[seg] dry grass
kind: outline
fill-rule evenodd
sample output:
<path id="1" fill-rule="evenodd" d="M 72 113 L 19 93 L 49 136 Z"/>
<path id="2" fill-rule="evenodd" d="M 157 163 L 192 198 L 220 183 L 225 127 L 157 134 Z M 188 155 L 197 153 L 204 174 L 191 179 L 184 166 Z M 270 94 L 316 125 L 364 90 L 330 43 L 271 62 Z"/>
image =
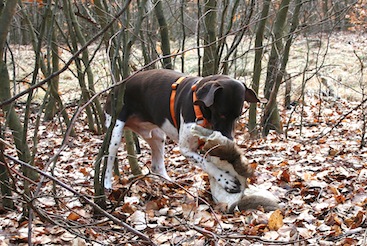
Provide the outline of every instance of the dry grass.
<path id="1" fill-rule="evenodd" d="M 361 73 L 361 64 L 356 54 L 360 57 L 361 61 L 365 63 L 367 59 L 366 55 L 367 49 L 366 40 L 366 34 L 346 33 L 336 33 L 330 36 L 323 34 L 306 37 L 300 36 L 296 38 L 292 47 L 287 70 L 293 80 L 293 96 L 296 100 L 301 93 L 302 81 L 306 83 L 306 92 L 318 94 L 320 89 L 325 89 L 320 82 L 323 77 L 327 82 L 335 91 L 336 95 L 349 100 L 360 100 L 366 83 L 366 75 Z M 15 63 L 15 73 L 16 81 L 21 81 L 14 84 L 13 93 L 19 92 L 31 82 L 34 65 L 34 52 L 30 46 L 12 46 Z M 254 55 L 253 44 L 250 39 L 246 39 L 241 45 L 237 54 L 238 59 L 231 69 L 231 75 L 245 80 L 247 84 L 251 83 Z M 97 91 L 107 88 L 111 83 L 108 59 L 102 49 L 97 54 L 91 65 L 94 75 L 94 83 Z M 73 64 L 68 70 L 60 75 L 60 93 L 65 102 L 80 98 L 80 90 L 76 90 L 79 86 L 76 76 L 76 68 Z M 185 62 L 185 73 L 197 75 L 197 50 L 191 50 L 184 54 Z M 140 47 L 136 45 L 132 53 L 132 61 L 137 68 L 144 66 L 142 59 Z M 72 55 L 65 49 L 60 49 L 60 55 L 62 62 L 61 67 Z M 264 54 L 263 65 L 263 74 L 261 78 L 263 85 L 266 75 L 266 65 L 270 52 Z M 42 100 L 44 95 L 44 89 L 38 89 L 33 97 L 38 101 Z M 174 57 L 175 70 L 181 70 L 181 57 Z M 187 49 L 196 46 L 195 40 L 191 39 L 186 45 Z M 11 77 L 13 79 L 13 66 L 9 65 Z M 89 48 L 90 55 L 94 52 L 95 45 Z M 280 95 L 284 93 L 285 89 L 281 88 Z M 44 79 L 40 74 L 38 80 Z M 178 49 L 172 48 L 173 53 Z M 264 44 L 270 45 L 270 41 Z M 172 47 L 178 46 L 173 43 Z"/>

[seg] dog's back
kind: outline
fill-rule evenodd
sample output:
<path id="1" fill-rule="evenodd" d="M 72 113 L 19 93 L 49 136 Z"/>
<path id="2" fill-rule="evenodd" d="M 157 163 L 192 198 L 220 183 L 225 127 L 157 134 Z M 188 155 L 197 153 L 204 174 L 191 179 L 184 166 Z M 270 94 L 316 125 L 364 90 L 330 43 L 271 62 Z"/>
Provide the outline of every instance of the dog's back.
<path id="1" fill-rule="evenodd" d="M 179 77 L 183 76 L 182 74 L 171 70 L 151 70 L 147 71 L 143 71 L 136 74 L 126 81 L 125 87 L 123 112 L 119 112 L 118 119 L 126 122 L 128 117 L 132 115 L 139 117 L 144 121 L 149 121 L 158 125 L 161 126 L 165 117 L 161 116 L 169 116 L 169 101 L 171 90 L 171 86 Z M 111 92 L 108 96 L 105 108 L 105 112 L 110 115 L 112 115 L 111 111 L 112 107 Z"/>

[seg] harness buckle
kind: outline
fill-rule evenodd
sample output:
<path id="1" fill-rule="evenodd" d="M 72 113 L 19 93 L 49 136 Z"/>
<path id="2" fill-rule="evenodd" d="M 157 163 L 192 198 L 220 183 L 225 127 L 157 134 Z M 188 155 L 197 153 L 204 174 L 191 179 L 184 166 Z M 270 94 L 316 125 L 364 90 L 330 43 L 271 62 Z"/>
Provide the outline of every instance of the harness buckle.
<path id="1" fill-rule="evenodd" d="M 201 125 L 203 122 L 204 124 L 204 117 L 200 116 L 202 117 L 197 117 L 195 120 L 195 122 L 196 124 Z"/>
<path id="2" fill-rule="evenodd" d="M 172 90 L 177 90 L 178 84 L 180 83 L 177 83 L 177 81 L 171 85 Z"/>

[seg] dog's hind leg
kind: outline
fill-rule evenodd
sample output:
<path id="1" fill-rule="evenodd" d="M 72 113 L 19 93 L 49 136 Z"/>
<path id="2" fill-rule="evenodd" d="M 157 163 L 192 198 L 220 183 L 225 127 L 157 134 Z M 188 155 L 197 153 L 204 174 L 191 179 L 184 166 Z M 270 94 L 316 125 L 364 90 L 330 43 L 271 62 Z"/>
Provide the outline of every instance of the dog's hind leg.
<path id="1" fill-rule="evenodd" d="M 166 135 L 165 134 L 161 129 L 157 128 L 156 128 L 151 131 L 151 137 L 149 138 L 145 138 L 145 140 L 149 145 L 151 149 L 152 153 L 152 171 L 155 173 L 160 175 L 169 180 L 170 180 L 170 177 L 168 176 L 164 162 L 164 148 Z"/>
<path id="2" fill-rule="evenodd" d="M 112 132 L 112 134 L 109 146 L 108 152 L 109 152 L 108 156 L 106 172 L 104 182 L 104 187 L 107 189 L 111 189 L 112 187 L 113 168 L 116 156 L 121 140 L 123 132 L 123 129 L 126 123 L 120 120 L 116 120 L 116 123 Z"/>

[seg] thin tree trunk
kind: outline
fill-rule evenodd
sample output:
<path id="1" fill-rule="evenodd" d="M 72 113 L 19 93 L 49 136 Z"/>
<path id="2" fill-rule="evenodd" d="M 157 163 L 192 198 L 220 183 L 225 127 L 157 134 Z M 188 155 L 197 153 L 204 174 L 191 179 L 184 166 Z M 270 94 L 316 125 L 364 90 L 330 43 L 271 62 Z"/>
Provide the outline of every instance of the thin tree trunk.
<path id="1" fill-rule="evenodd" d="M 4 55 L 4 51 L 7 35 L 11 21 L 15 12 L 17 1 L 7 1 L 1 13 L 0 18 L 0 79 L 0 101 L 4 101 L 11 98 L 10 85 L 10 81 L 8 71 L 6 64 L 3 60 Z M 19 159 L 26 162 L 30 162 L 30 151 L 27 143 L 23 141 L 24 137 L 24 130 L 21 123 L 19 118 L 12 104 L 3 107 L 4 114 L 6 115 L 6 120 L 7 124 L 12 131 L 13 138 L 18 152 Z M 38 177 L 36 172 L 31 172 L 30 170 L 24 169 L 24 175 L 34 180 Z"/>
<path id="2" fill-rule="evenodd" d="M 228 9 L 230 5 L 228 1 L 229 0 L 223 0 L 221 6 L 217 6 L 218 10 L 219 9 L 221 8 L 220 15 L 219 20 L 220 18 L 220 23 L 216 24 L 219 26 L 218 31 L 218 38 L 216 54 L 217 59 L 215 61 L 215 66 L 219 68 L 220 58 L 222 55 L 226 46 L 227 46 L 227 39 L 224 33 L 228 34 L 228 30 L 230 30 L 233 23 L 233 18 L 235 13 L 235 9 L 237 8 L 239 1 L 240 0 L 236 0 L 234 4 L 236 5 L 232 9 L 230 17 L 228 14 Z M 225 32 L 224 30 L 226 21 L 227 17 L 229 21 L 229 22 Z M 225 64 L 227 68 L 228 67 L 226 62 Z M 224 74 L 227 74 L 227 71 L 225 71 Z"/>
<path id="3" fill-rule="evenodd" d="M 109 144 L 110 143 L 113 126 L 115 125 L 116 117 L 112 118 L 111 126 L 107 130 L 101 147 L 96 159 L 94 166 L 95 173 L 94 178 L 94 190 L 95 196 L 94 200 L 96 204 L 97 204 L 103 208 L 106 208 L 106 198 L 104 190 L 104 179 L 106 170 Z M 101 0 L 95 0 L 95 12 L 97 13 L 99 24 L 104 28 L 107 24 L 109 22 L 107 13 L 107 9 Z M 121 103 L 122 105 L 122 99 L 118 103 L 118 98 L 115 99 L 115 95 L 118 95 L 118 89 L 116 86 L 111 92 L 111 102 L 116 102 L 111 104 L 112 108 L 111 112 L 117 112 L 115 105 Z M 115 66 L 117 66 L 114 54 L 112 48 L 109 54 L 112 64 L 110 64 L 111 68 L 112 78 L 119 76 L 117 72 L 115 74 Z M 113 25 L 111 28 L 112 30 L 104 34 L 103 39 L 106 47 L 109 47 L 109 41 L 113 31 Z M 113 41 L 113 47 L 118 47 L 114 38 Z M 98 213 L 98 210 L 93 212 Z"/>
<path id="4" fill-rule="evenodd" d="M 180 11 L 180 18 L 181 22 L 182 36 L 181 47 L 181 51 L 185 50 L 186 34 L 186 28 L 184 22 L 185 24 L 184 16 L 185 4 L 185 0 L 181 0 Z M 185 57 L 183 54 L 180 59 L 181 59 L 181 72 L 184 73 L 185 71 Z"/>
<path id="5" fill-rule="evenodd" d="M 197 17 L 198 23 L 197 21 L 196 38 L 196 46 L 199 47 L 200 47 L 200 34 L 201 30 L 200 26 L 201 12 L 201 7 L 200 0 L 197 0 Z M 202 56 L 201 58 L 201 53 L 200 49 L 197 49 L 197 61 L 198 75 L 202 75 L 201 66 L 201 62 Z"/>
<path id="6" fill-rule="evenodd" d="M 202 69 L 202 76 L 206 76 L 216 74 L 219 68 L 215 66 L 217 57 L 216 50 L 217 50 L 215 40 L 216 42 L 216 26 L 217 12 L 216 5 L 217 1 L 213 0 L 208 0 L 205 2 L 204 15 L 205 13 L 204 20 L 205 27 L 204 46 L 205 44 L 204 51 Z"/>
<path id="7" fill-rule="evenodd" d="M 10 187 L 9 177 L 8 175 L 8 171 L 5 165 L 6 161 L 3 154 L 4 152 L 4 143 L 0 141 L 0 193 L 2 198 L 0 200 L 0 204 L 1 202 L 3 208 L 12 210 L 15 207 L 12 198 L 11 200 L 12 195 L 12 191 Z M 0 138 L 4 140 L 3 132 L 2 134 L 3 128 L 3 126 L 0 122 Z"/>
<path id="8" fill-rule="evenodd" d="M 287 16 L 290 0 L 283 0 L 280 5 L 279 10 L 276 17 L 273 34 L 273 42 L 268 64 L 267 75 L 264 91 L 265 97 L 269 100 L 265 108 L 263 117 L 262 121 L 263 131 L 263 135 L 266 136 L 270 130 L 275 130 L 279 133 L 283 133 L 277 102 L 276 100 L 279 86 L 280 84 L 279 78 L 283 78 L 283 73 L 280 69 L 282 64 L 282 57 L 284 50 L 282 39 L 284 31 L 284 27 L 287 19 Z"/>
<path id="9" fill-rule="evenodd" d="M 237 47 L 241 44 L 244 35 L 248 29 L 251 25 L 250 24 L 251 18 L 253 14 L 255 6 L 255 0 L 251 0 L 249 3 L 250 8 L 247 8 L 245 17 L 241 19 L 240 30 L 237 31 L 233 41 L 225 57 L 224 56 L 223 72 L 224 74 L 228 74 L 229 70 L 229 66 L 228 61 L 231 55 L 238 51 Z M 231 23 L 226 34 L 227 35 L 228 35 L 231 29 L 230 28 L 232 27 L 232 23 Z M 218 59 L 221 59 L 220 58 L 222 54 L 220 52 L 218 55 Z M 235 8 L 232 11 L 233 19 L 234 17 L 235 12 L 234 12 Z M 218 61 L 218 67 L 219 65 L 219 60 Z M 238 7 L 236 6 L 233 7 L 236 8 Z M 234 61 L 236 60 L 235 58 Z"/>
<path id="10" fill-rule="evenodd" d="M 94 95 L 96 91 L 94 85 L 94 78 L 92 70 L 90 65 L 91 61 L 89 57 L 89 50 L 88 48 L 83 51 L 82 56 L 82 60 L 84 67 L 84 73 L 86 73 L 86 77 L 88 82 L 87 93 L 88 98 L 85 98 L 88 100 Z M 91 122 L 96 125 L 97 129 L 94 128 L 94 127 L 90 130 L 93 130 L 99 134 L 103 133 L 101 132 L 102 128 L 99 126 L 103 123 L 102 122 L 101 118 L 103 114 L 102 106 L 97 98 L 95 98 L 90 105 L 91 105 L 91 109 L 93 112 L 94 118 L 95 119 Z M 73 11 L 70 14 L 72 18 L 73 27 L 79 44 L 80 43 L 83 47 L 86 43 L 86 40 L 75 15 Z"/>
<path id="11" fill-rule="evenodd" d="M 59 89 L 59 76 L 57 76 L 51 80 L 48 84 L 48 90 L 50 91 L 49 95 L 49 99 L 45 110 L 45 120 L 48 121 L 52 119 L 53 119 L 56 114 L 57 107 L 56 106 L 58 101 L 56 97 L 58 93 Z M 56 38 L 56 34 L 54 28 L 52 28 L 52 36 L 50 48 L 51 48 L 51 70 L 52 68 L 51 73 L 53 73 L 59 70 L 59 64 L 58 47 Z"/>
<path id="12" fill-rule="evenodd" d="M 0 102 L 4 101 L 11 98 L 10 81 L 8 71 L 6 64 L 3 60 L 6 40 L 10 24 L 15 12 L 17 1 L 6 1 L 6 5 L 2 9 L 0 13 L 0 79 Z M 26 141 L 22 140 L 26 138 L 25 135 L 25 130 L 22 125 L 20 120 L 12 104 L 8 104 L 2 108 L 6 119 L 6 124 L 11 130 L 15 145 L 18 151 L 18 155 L 19 159 L 27 163 L 31 163 L 31 157 L 29 147 Z M 35 172 L 27 168 L 22 168 L 23 174 L 30 179 L 35 180 L 38 178 L 38 174 Z M 24 180 L 24 194 L 30 197 L 30 189 L 28 180 Z M 23 207 L 23 216 L 28 216 L 28 206 L 26 203 Z"/>
<path id="13" fill-rule="evenodd" d="M 49 18 L 51 12 L 48 5 L 46 3 L 46 7 L 42 10 L 44 10 L 42 21 L 39 32 L 37 45 L 34 50 L 35 54 L 35 66 L 33 70 L 32 77 L 31 86 L 33 86 L 37 81 L 38 76 L 42 58 L 41 47 L 42 41 L 45 36 L 47 22 Z M 23 122 L 24 120 L 23 127 L 23 137 L 21 141 L 25 144 L 27 142 L 28 134 L 29 122 L 29 118 L 31 109 L 30 109 L 34 91 L 30 91 L 28 94 L 26 104 Z M 28 151 L 29 153 L 29 160 L 27 156 L 28 162 L 30 162 L 32 166 L 34 162 L 33 156 L 30 155 L 30 151 Z M 30 192 L 27 190 L 29 185 L 25 185 L 25 188 L 26 192 Z M 25 181 L 26 184 L 29 181 Z"/>
<path id="14" fill-rule="evenodd" d="M 22 2 L 20 1 L 19 3 L 21 7 L 20 11 L 27 24 L 31 38 L 32 44 L 34 50 L 37 50 L 38 45 L 38 41 L 37 34 L 39 31 L 35 30 L 29 17 L 25 10 L 26 9 L 22 6 Z M 66 124 L 67 125 L 71 124 L 70 123 L 69 117 L 67 113 L 60 97 L 58 93 L 58 91 L 51 90 L 50 92 L 52 93 L 53 98 L 57 101 L 57 105 Z M 45 63 L 43 59 L 39 59 L 39 66 L 42 72 L 45 76 L 47 78 L 50 74 L 47 69 Z M 72 129 L 71 135 L 75 135 L 74 129 L 73 131 Z M 53 81 L 55 80 L 50 80 Z"/>
<path id="15" fill-rule="evenodd" d="M 123 61 L 123 77 L 126 78 L 130 75 L 129 67 L 128 63 L 129 64 L 131 49 L 137 38 L 141 28 L 142 22 L 144 17 L 143 15 L 145 8 L 147 0 L 140 1 L 140 6 L 138 7 L 138 11 L 137 20 L 134 26 L 134 33 L 131 35 L 125 35 L 125 41 L 123 47 L 124 47 L 123 54 L 124 52 Z M 133 135 L 130 130 L 125 130 L 124 137 L 125 135 L 125 141 L 127 145 L 127 153 L 129 157 L 129 162 L 133 175 L 141 175 L 141 170 L 138 164 L 135 151 L 134 144 L 134 140 Z M 124 93 L 118 96 L 122 98 L 124 95 Z M 120 91 L 124 92 L 124 88 Z"/>
<path id="16" fill-rule="evenodd" d="M 8 33 L 9 28 L 11 23 L 11 21 L 15 13 L 17 3 L 18 2 L 14 0 L 12 1 L 6 1 L 5 5 L 3 0 L 2 2 L 1 0 L 0 13 L 0 60 L 2 60 L 4 56 L 4 50 Z"/>
<path id="17" fill-rule="evenodd" d="M 291 103 L 291 99 L 292 83 L 291 76 L 287 73 L 286 73 L 284 78 L 285 80 L 285 93 L 284 106 L 286 109 L 290 109 Z"/>
<path id="18" fill-rule="evenodd" d="M 29 147 L 26 141 L 23 141 L 25 133 L 24 129 L 19 117 L 16 112 L 12 104 L 9 104 L 3 107 L 4 114 L 6 115 L 6 122 L 8 126 L 11 130 L 15 145 L 16 146 L 19 159 L 27 163 L 31 163 L 31 156 L 30 152 Z M 0 60 L 0 76 L 1 80 L 0 87 L 0 101 L 4 101 L 11 98 L 10 89 L 10 83 L 8 71 L 5 62 L 2 60 Z M 38 177 L 38 174 L 30 169 L 22 166 L 23 175 L 35 181 Z M 28 180 L 24 180 L 24 194 L 30 197 L 30 188 Z M 26 217 L 28 216 L 28 205 L 24 203 L 23 210 L 23 216 Z"/>
<path id="19" fill-rule="evenodd" d="M 75 32 L 74 26 L 78 24 L 73 23 L 73 17 L 72 17 L 74 14 L 71 8 L 70 4 L 67 0 L 63 0 L 63 7 L 64 13 L 66 17 L 67 26 L 70 33 L 71 44 L 70 46 L 73 54 L 74 53 L 78 50 L 78 43 L 76 31 Z M 85 78 L 81 62 L 81 58 L 77 58 L 74 62 L 77 69 L 77 76 L 79 84 L 82 93 L 82 102 L 85 103 L 90 99 L 87 86 L 85 82 Z M 94 124 L 92 110 L 89 104 L 85 109 L 86 115 L 87 113 L 87 118 L 88 126 L 91 131 L 94 131 Z"/>
<path id="20" fill-rule="evenodd" d="M 161 0 L 156 0 L 155 3 L 156 4 L 155 9 L 154 7 L 156 18 L 157 16 L 158 23 L 160 27 L 161 45 L 162 53 L 163 57 L 171 54 L 170 48 L 170 44 L 169 31 L 165 18 Z M 163 58 L 163 68 L 170 69 L 172 69 L 172 64 L 170 56 L 165 58 Z"/>
<path id="21" fill-rule="evenodd" d="M 48 6 L 47 9 L 50 13 L 47 17 L 47 25 L 49 32 L 48 38 L 50 35 L 52 39 L 49 39 L 48 52 L 48 74 L 51 74 L 59 70 L 59 57 L 58 53 L 59 49 L 58 48 L 56 34 L 56 30 L 54 27 L 55 18 L 54 17 L 51 9 Z M 45 108 L 45 115 L 44 117 L 46 121 L 52 120 L 56 114 L 57 106 L 57 100 L 55 96 L 58 92 L 59 86 L 59 76 L 54 77 L 56 78 L 51 79 L 48 83 L 48 102 Z M 51 63 L 49 58 L 51 54 Z"/>
<path id="22" fill-rule="evenodd" d="M 252 89 L 258 94 L 261 74 L 262 68 L 262 62 L 261 62 L 263 55 L 264 48 L 263 45 L 264 32 L 266 24 L 270 6 L 271 0 L 264 0 L 263 7 L 259 24 L 257 28 L 255 40 L 255 53 L 253 73 Z M 257 122 L 256 118 L 257 116 L 256 111 L 257 113 L 257 104 L 251 104 L 249 111 L 249 120 L 248 127 L 251 138 L 255 138 L 258 136 L 258 132 L 256 128 Z"/>
<path id="23" fill-rule="evenodd" d="M 86 48 L 82 53 L 82 59 L 76 59 L 75 63 L 77 67 L 78 79 L 82 92 L 82 100 L 85 104 L 92 97 L 95 92 L 94 85 L 94 80 L 92 71 L 90 65 L 89 52 Z M 67 19 L 68 28 L 70 32 L 70 36 L 73 49 L 75 53 L 78 49 L 78 44 L 84 46 L 86 42 L 76 18 L 69 1 L 63 0 L 63 7 L 65 15 Z M 95 132 L 100 133 L 97 129 L 102 129 L 98 125 L 102 123 L 102 120 L 99 118 L 103 115 L 103 111 L 98 99 L 94 99 L 92 103 L 86 107 L 86 111 L 87 115 L 89 129 Z M 85 66 L 83 70 L 82 64 Z M 88 83 L 85 82 L 87 78 Z"/>
<path id="24" fill-rule="evenodd" d="M 367 116 L 366 114 L 367 108 L 365 105 L 362 109 L 362 125 L 361 140 L 359 148 L 361 149 L 365 147 L 366 147 L 366 139 L 367 123 Z"/>

